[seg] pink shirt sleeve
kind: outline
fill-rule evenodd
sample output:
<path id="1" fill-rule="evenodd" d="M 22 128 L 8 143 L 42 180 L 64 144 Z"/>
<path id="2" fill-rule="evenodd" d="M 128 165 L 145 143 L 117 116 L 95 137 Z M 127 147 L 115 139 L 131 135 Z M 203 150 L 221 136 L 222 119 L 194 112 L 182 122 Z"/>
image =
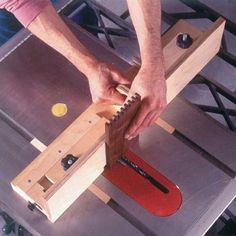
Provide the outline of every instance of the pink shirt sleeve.
<path id="1" fill-rule="evenodd" d="M 50 4 L 49 0 L 0 0 L 0 8 L 4 8 L 9 11 L 13 13 L 18 20 L 26 27 L 33 21 L 48 4 Z"/>

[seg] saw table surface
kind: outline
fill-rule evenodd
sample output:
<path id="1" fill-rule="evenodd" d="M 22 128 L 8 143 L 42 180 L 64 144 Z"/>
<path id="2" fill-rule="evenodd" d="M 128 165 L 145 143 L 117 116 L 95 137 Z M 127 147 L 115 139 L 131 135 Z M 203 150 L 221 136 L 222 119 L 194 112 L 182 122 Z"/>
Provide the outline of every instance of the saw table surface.
<path id="1" fill-rule="evenodd" d="M 27 203 L 12 190 L 9 182 L 40 153 L 29 143 L 35 137 L 46 145 L 53 141 L 63 130 L 91 104 L 91 99 L 86 79 L 65 59 L 35 38 L 31 37 L 1 62 L 0 67 L 1 78 L 0 97 L 0 148 L 1 152 L 0 173 L 0 207 L 4 210 L 35 235 L 144 235 L 199 235 L 207 230 L 229 204 L 235 196 L 236 190 L 235 176 L 236 166 L 235 158 L 236 148 L 236 135 L 220 125 L 184 100 L 178 97 L 172 101 L 161 117 L 168 122 L 179 132 L 180 132 L 213 156 L 219 162 L 208 159 L 185 143 L 176 136 L 168 133 L 157 125 L 149 128 L 141 134 L 139 142 L 131 150 L 140 156 L 149 164 L 179 186 L 183 196 L 183 204 L 176 214 L 168 217 L 157 217 L 150 214 L 101 176 L 94 183 L 117 202 L 117 207 L 112 209 L 87 190 L 72 205 L 53 225 L 39 212 L 31 212 L 27 207 Z M 120 69 L 124 71 L 130 66 L 104 45 L 79 28 L 73 31 L 92 52 L 105 61 L 111 62 Z M 59 102 L 66 103 L 69 112 L 64 117 L 56 118 L 51 113 L 51 106 Z M 143 234 L 138 228 L 140 221 L 143 226 Z M 119 212 L 119 206 L 124 208 L 126 212 Z M 129 223 L 131 217 L 133 223 Z"/>

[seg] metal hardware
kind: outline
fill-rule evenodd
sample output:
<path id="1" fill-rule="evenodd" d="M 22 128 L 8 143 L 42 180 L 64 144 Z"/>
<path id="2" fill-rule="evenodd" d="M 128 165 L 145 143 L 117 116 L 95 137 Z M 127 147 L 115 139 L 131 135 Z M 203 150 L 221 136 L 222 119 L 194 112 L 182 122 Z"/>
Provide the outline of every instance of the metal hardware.
<path id="1" fill-rule="evenodd" d="M 227 18 L 227 16 L 221 14 L 208 6 L 197 0 L 192 1 L 186 0 L 178 0 L 194 10 L 196 12 L 188 12 L 168 13 L 162 10 L 162 14 L 164 21 L 171 25 L 175 24 L 179 19 L 208 19 L 214 22 L 217 18 L 222 17 L 226 20 L 225 30 L 229 32 L 235 36 L 236 36 L 236 25 L 234 22 Z M 217 56 L 224 60 L 228 63 L 235 67 L 236 67 L 236 56 L 229 52 L 227 48 L 227 43 L 224 37 L 223 36 L 222 45 L 222 46 Z"/>
<path id="2" fill-rule="evenodd" d="M 30 211 L 34 211 L 36 207 L 35 204 L 34 204 L 30 202 L 29 201 L 27 206 Z"/>
<path id="3" fill-rule="evenodd" d="M 40 212 L 42 211 L 39 211 L 43 209 L 37 204 L 35 203 L 28 202 L 28 206 L 27 204 L 28 209 L 32 211 L 37 210 Z"/>
<path id="4" fill-rule="evenodd" d="M 79 159 L 71 154 L 68 154 L 66 157 L 61 160 L 61 164 L 62 166 L 65 171 L 69 169 L 69 168 Z"/>
<path id="5" fill-rule="evenodd" d="M 177 36 L 176 45 L 181 48 L 183 49 L 187 49 L 188 48 L 192 45 L 193 41 L 193 40 L 189 34 L 187 33 L 183 33 L 181 34 L 180 34 Z"/>

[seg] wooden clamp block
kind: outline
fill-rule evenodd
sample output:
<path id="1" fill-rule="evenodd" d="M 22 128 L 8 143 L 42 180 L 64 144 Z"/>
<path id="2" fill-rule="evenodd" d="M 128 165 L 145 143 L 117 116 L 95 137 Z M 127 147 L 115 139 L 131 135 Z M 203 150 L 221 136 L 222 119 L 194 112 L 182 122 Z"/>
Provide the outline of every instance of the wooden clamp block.
<path id="1" fill-rule="evenodd" d="M 102 104 L 93 104 L 83 113 L 65 130 L 50 144 L 46 150 L 42 153 L 13 180 L 11 184 L 14 190 L 26 200 L 33 204 L 48 217 L 51 222 L 56 221 L 60 216 L 91 184 L 103 171 L 106 164 L 105 147 L 105 124 L 113 115 L 117 109 L 113 106 L 105 106 Z M 205 32 L 201 32 L 186 22 L 180 21 L 165 34 L 162 38 L 167 84 L 167 102 L 169 103 L 184 87 L 216 54 L 220 48 L 225 22 L 221 17 Z M 176 39 L 179 33 L 190 33 L 194 43 L 187 49 L 183 49 L 176 46 Z M 66 171 L 60 162 L 70 154 L 78 158 Z M 165 122 L 159 119 L 156 123 L 160 125 L 169 132 L 173 129 Z M 138 69 L 134 67 L 129 71 L 130 80 L 133 78 Z"/>

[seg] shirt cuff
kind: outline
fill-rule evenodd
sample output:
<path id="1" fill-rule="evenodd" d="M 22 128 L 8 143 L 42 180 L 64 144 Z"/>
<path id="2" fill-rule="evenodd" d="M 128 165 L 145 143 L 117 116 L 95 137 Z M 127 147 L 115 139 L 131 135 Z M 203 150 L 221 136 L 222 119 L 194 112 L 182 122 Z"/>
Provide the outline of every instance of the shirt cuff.
<path id="1" fill-rule="evenodd" d="M 49 0 L 36 0 L 38 1 L 32 0 L 17 0 L 19 1 L 14 1 L 16 2 L 8 5 L 10 6 L 6 6 L 6 9 L 14 14 L 16 18 L 24 25 L 22 26 L 26 27 L 41 13 L 44 8 L 50 4 Z"/>

